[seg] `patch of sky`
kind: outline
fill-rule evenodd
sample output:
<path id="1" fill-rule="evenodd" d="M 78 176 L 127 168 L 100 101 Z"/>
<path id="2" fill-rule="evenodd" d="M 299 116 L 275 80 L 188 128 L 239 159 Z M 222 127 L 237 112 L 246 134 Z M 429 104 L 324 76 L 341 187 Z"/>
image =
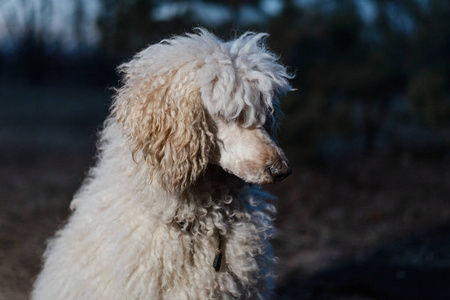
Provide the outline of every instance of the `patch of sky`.
<path id="1" fill-rule="evenodd" d="M 274 16 L 278 15 L 283 9 L 284 7 L 284 2 L 279 0 L 261 0 L 259 4 L 259 6 L 263 12 L 267 14 L 267 15 Z"/>
<path id="2" fill-rule="evenodd" d="M 209 26 L 219 25 L 227 21 L 231 18 L 231 12 L 229 8 L 223 5 L 211 3 L 207 3 L 200 1 L 181 1 L 183 2 L 162 3 L 153 10 L 151 17 L 156 21 L 164 21 L 172 19 L 176 17 L 182 16 L 188 13 L 192 14 L 193 18 L 202 23 Z"/>
<path id="3" fill-rule="evenodd" d="M 387 7 L 387 12 L 392 29 L 401 32 L 407 33 L 411 33 L 414 29 L 415 27 L 413 19 L 410 16 L 400 5 L 399 3 L 387 3 L 386 9 Z"/>
<path id="4" fill-rule="evenodd" d="M 373 24 L 377 16 L 378 10 L 377 5 L 371 0 L 358 0 L 354 2 L 364 23 L 371 25 Z"/>
<path id="5" fill-rule="evenodd" d="M 201 2 L 197 2 L 193 4 L 193 9 L 195 12 L 195 16 L 198 21 L 207 25 L 212 26 L 219 25 L 230 20 L 231 18 L 231 10 L 227 7 L 223 5 L 208 3 Z"/>
<path id="6" fill-rule="evenodd" d="M 185 2 L 174 2 L 170 3 L 163 3 L 160 5 L 154 8 L 151 15 L 152 18 L 157 21 L 165 21 L 184 14 L 187 12 L 189 3 Z"/>
<path id="7" fill-rule="evenodd" d="M 265 14 L 258 10 L 254 7 L 249 5 L 243 5 L 240 10 L 239 12 L 238 19 L 238 24 L 244 26 L 252 24 L 262 23 L 268 20 Z"/>

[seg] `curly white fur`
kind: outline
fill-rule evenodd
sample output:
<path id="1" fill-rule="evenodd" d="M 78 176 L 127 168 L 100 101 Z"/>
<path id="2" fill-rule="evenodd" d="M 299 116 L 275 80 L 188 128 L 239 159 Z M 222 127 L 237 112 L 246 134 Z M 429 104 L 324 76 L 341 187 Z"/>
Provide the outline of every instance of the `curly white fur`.
<path id="1" fill-rule="evenodd" d="M 45 264 L 34 285 L 32 299 L 202 299 L 269 298 L 273 285 L 272 268 L 274 261 L 269 239 L 273 232 L 272 219 L 275 210 L 270 201 L 271 197 L 258 187 L 246 183 L 260 184 L 281 180 L 290 173 L 285 155 L 272 139 L 279 110 L 277 97 L 290 89 L 286 70 L 260 41 L 267 35 L 248 33 L 231 42 L 224 43 L 207 31 L 199 29 L 197 33 L 173 38 L 151 46 L 139 53 L 129 62 L 122 65 L 123 83 L 114 100 L 112 112 L 101 134 L 98 162 L 70 205 L 74 211 L 68 222 L 50 242 L 44 256 Z M 211 266 L 221 237 L 223 260 L 219 272 Z"/>

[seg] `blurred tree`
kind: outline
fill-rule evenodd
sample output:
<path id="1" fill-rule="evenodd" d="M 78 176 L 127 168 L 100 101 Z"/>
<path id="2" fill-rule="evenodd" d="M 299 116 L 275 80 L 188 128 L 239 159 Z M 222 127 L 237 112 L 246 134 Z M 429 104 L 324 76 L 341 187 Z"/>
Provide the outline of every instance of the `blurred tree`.
<path id="1" fill-rule="evenodd" d="M 441 127 L 450 125 L 450 2 L 441 0 L 430 0 L 426 7 L 420 8 L 410 5 L 406 8 L 414 15 L 415 23 L 415 28 L 414 35 L 411 36 L 411 45 L 409 59 L 407 67 L 408 71 L 407 77 L 408 81 L 407 95 L 417 114 L 426 122 L 430 125 Z"/>
<path id="2" fill-rule="evenodd" d="M 450 123 L 450 97 L 446 90 L 444 77 L 438 72 L 427 69 L 425 69 L 415 74 L 415 75 L 411 80 L 407 90 L 407 94 L 418 116 L 430 125 L 439 126 L 437 127 L 448 126 Z"/>
<path id="3" fill-rule="evenodd" d="M 294 0 L 278 0 L 279 13 L 270 13 L 262 0 L 159 1 L 153 0 L 100 0 L 102 7 L 97 23 L 101 36 L 101 56 L 114 59 L 114 64 L 153 43 L 174 34 L 191 32 L 193 27 L 202 26 L 227 39 L 232 34 L 237 35 L 247 30 L 270 32 L 271 37 L 267 42 L 296 76 L 292 83 L 298 92 L 290 94 L 281 102 L 287 117 L 279 138 L 288 142 L 308 156 L 317 152 L 317 147 L 325 137 L 332 135 L 360 141 L 358 145 L 370 154 L 375 150 L 380 134 L 392 116 L 392 111 L 398 99 L 405 99 L 415 113 L 402 118 L 401 122 L 408 122 L 418 117 L 434 129 L 448 128 L 450 120 L 450 2 L 445 0 L 416 0 L 406 1 L 386 0 L 370 1 L 372 18 L 364 19 L 361 10 L 361 3 L 357 0 L 321 0 L 301 2 Z M 27 38 L 23 39 L 22 56 L 29 77 L 39 81 L 41 69 L 52 65 L 45 61 L 46 50 L 44 40 L 46 35 L 39 25 L 50 20 L 53 13 L 51 1 L 37 0 L 43 13 L 27 15 Z M 78 44 L 86 43 L 85 28 L 85 1 L 75 0 L 73 30 Z M 18 0 L 28 7 L 32 3 L 28 0 Z M 104 61 L 104 65 L 112 65 L 111 61 Z M 97 57 L 91 61 L 100 63 Z"/>
<path id="4" fill-rule="evenodd" d="M 20 56 L 25 78 L 31 85 L 40 84 L 44 81 L 47 71 L 45 67 L 51 65 L 50 60 L 45 41 L 46 34 L 45 31 L 45 22 L 52 17 L 53 7 L 51 1 L 41 1 L 35 4 L 25 0 L 21 0 L 24 10 L 24 25 L 22 37 L 19 41 L 17 48 Z"/>
<path id="5" fill-rule="evenodd" d="M 370 61 L 368 47 L 361 42 L 361 30 L 363 25 L 355 5 L 353 1 L 338 1 L 330 10 L 324 9 L 331 1 L 317 1 L 314 6 L 306 11 L 288 0 L 283 11 L 271 24 L 270 30 L 272 35 L 273 44 L 282 48 L 279 52 L 284 53 L 288 60 L 286 63 L 296 69 L 296 77 L 293 85 L 299 89 L 302 101 L 298 101 L 299 94 L 290 96 L 285 106 L 289 120 L 296 120 L 290 122 L 288 130 L 284 134 L 286 139 L 290 139 L 298 145 L 316 145 L 323 136 L 331 132 L 340 133 L 349 133 L 355 130 L 352 120 L 353 108 L 355 100 L 367 99 L 369 85 L 375 85 L 381 73 L 380 68 L 372 68 L 379 65 Z M 316 152 L 313 146 L 310 152 Z M 291 30 L 282 30 L 289 27 Z"/>
<path id="6" fill-rule="evenodd" d="M 408 96 L 413 107 L 431 124 L 441 127 L 448 118 L 450 55 L 450 16 L 449 11 L 450 1 L 430 0 L 427 5 L 419 1 L 395 1 L 391 0 L 373 1 L 375 19 L 371 22 L 363 20 L 356 6 L 356 1 L 330 1 L 318 0 L 307 8 L 299 7 L 292 1 L 285 1 L 285 10 L 270 23 L 270 30 L 277 52 L 284 53 L 288 64 L 295 68 L 297 74 L 293 85 L 299 89 L 300 102 L 292 95 L 285 105 L 290 127 L 285 134 L 285 139 L 292 139 L 298 145 L 317 145 L 322 138 L 331 133 L 352 135 L 359 132 L 363 134 L 363 147 L 368 154 L 374 151 L 379 132 L 384 127 L 394 101 L 399 95 Z M 432 67 L 432 71 L 421 72 L 425 67 Z"/>
<path id="7" fill-rule="evenodd" d="M 102 34 L 102 39 L 101 43 L 111 56 L 123 56 L 137 51 L 150 44 L 168 36 L 192 31 L 192 27 L 204 26 L 208 24 L 200 24 L 196 11 L 212 4 L 216 5 L 215 10 L 230 8 L 232 18 L 226 19 L 221 23 L 216 23 L 215 20 L 210 20 L 215 32 L 229 37 L 230 32 L 242 29 L 245 23 L 246 30 L 259 28 L 264 23 L 249 24 L 242 12 L 243 8 L 250 7 L 261 15 L 265 15 L 263 11 L 259 8 L 259 0 L 244 1 L 240 0 L 227 1 L 221 0 L 199 1 L 191 2 L 175 0 L 161 2 L 153 0 L 101 0 L 104 9 L 98 20 L 98 25 Z M 155 20 L 155 12 L 158 12 L 161 7 L 176 11 L 170 15 Z"/>
<path id="8" fill-rule="evenodd" d="M 153 2 L 148 0 L 101 0 L 103 8 L 98 20 L 98 25 L 102 34 L 101 39 L 101 43 L 107 54 L 113 57 L 119 57 L 139 50 L 152 40 L 152 36 L 156 31 L 156 27 L 150 16 L 154 6 Z"/>

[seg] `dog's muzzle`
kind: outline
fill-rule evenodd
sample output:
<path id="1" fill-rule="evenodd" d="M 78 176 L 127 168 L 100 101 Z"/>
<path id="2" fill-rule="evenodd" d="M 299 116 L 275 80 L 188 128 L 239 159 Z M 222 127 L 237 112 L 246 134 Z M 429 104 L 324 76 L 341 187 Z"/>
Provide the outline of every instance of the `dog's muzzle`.
<path id="1" fill-rule="evenodd" d="M 267 166 L 267 171 L 272 179 L 273 182 L 277 182 L 281 181 L 287 177 L 292 173 L 292 170 L 286 162 L 283 161 L 278 163 Z"/>

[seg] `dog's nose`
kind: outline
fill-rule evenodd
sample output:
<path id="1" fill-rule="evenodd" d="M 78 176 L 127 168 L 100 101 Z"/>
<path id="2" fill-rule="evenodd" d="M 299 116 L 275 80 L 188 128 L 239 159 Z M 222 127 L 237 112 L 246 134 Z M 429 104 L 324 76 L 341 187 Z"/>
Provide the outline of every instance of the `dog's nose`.
<path id="1" fill-rule="evenodd" d="M 284 179 L 292 173 L 292 169 L 286 164 L 284 163 L 280 163 L 282 164 L 273 164 L 268 167 L 268 171 L 274 182 L 278 182 L 283 180 Z"/>

